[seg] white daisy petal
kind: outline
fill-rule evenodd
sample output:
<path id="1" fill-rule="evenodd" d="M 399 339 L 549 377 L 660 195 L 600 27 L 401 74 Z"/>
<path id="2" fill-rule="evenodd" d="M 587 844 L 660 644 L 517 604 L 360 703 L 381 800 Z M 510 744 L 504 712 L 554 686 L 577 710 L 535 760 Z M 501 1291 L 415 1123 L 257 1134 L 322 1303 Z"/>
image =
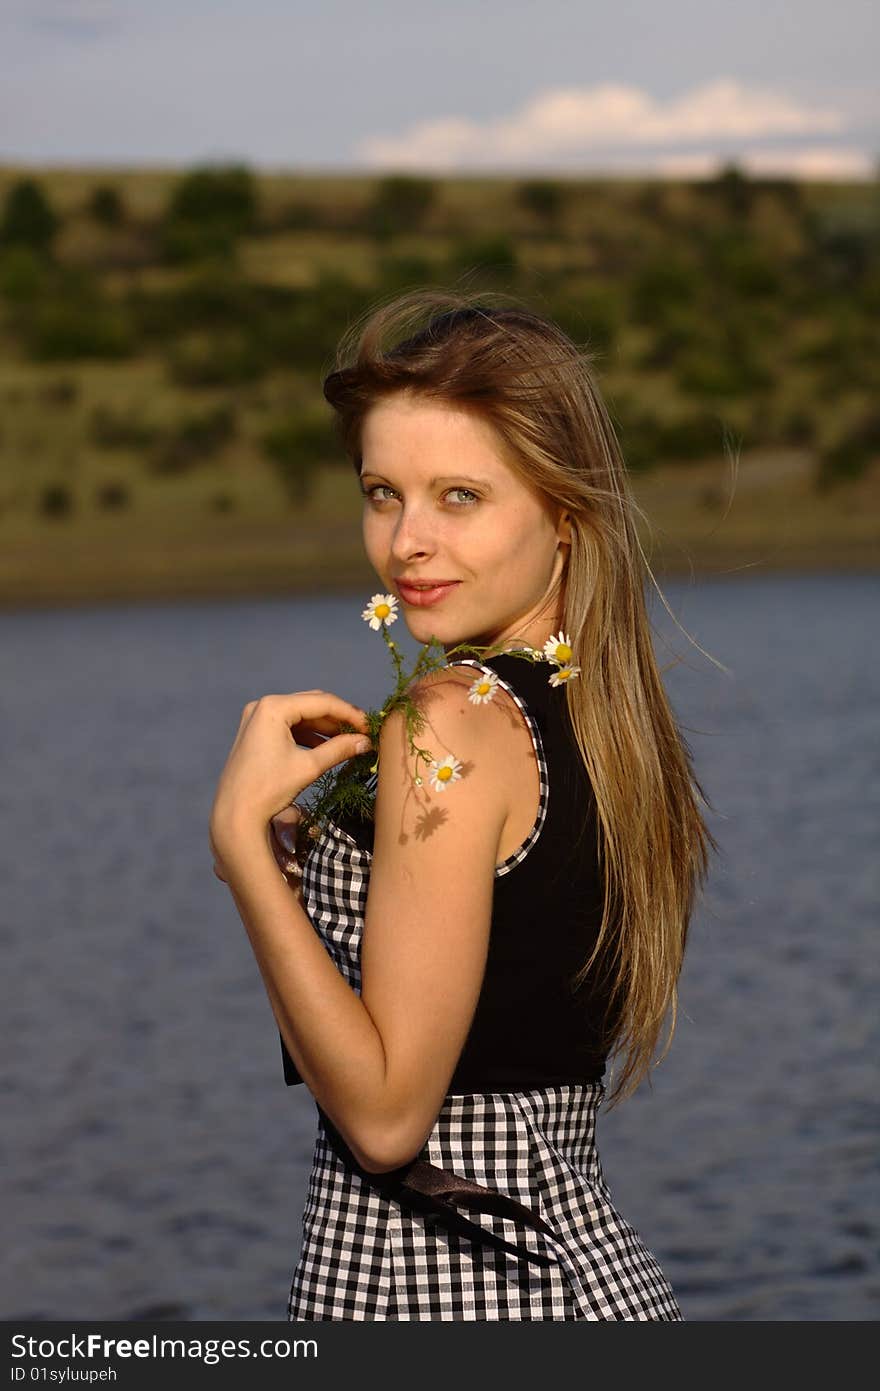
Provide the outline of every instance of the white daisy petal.
<path id="1" fill-rule="evenodd" d="M 397 609 L 398 601 L 395 595 L 378 593 L 373 595 L 368 605 L 363 611 L 361 616 L 373 630 L 379 630 L 383 622 L 387 625 L 395 621 L 398 616 Z"/>
<path id="2" fill-rule="evenodd" d="M 486 703 L 493 698 L 498 685 L 498 675 L 490 670 L 479 675 L 470 686 L 468 696 L 469 701 L 477 705 Z"/>
<path id="3" fill-rule="evenodd" d="M 544 646 L 543 652 L 546 659 L 563 667 L 570 663 L 573 656 L 573 651 L 570 638 L 560 630 L 559 634 L 550 637 Z"/>
<path id="4" fill-rule="evenodd" d="M 560 668 L 550 676 L 549 683 L 551 687 L 557 687 L 566 683 L 577 675 L 582 669 L 578 666 L 567 665 Z"/>
<path id="5" fill-rule="evenodd" d="M 433 760 L 429 766 L 428 773 L 430 784 L 435 791 L 444 791 L 449 784 L 460 779 L 462 764 L 452 754 L 448 754 L 443 760 Z"/>

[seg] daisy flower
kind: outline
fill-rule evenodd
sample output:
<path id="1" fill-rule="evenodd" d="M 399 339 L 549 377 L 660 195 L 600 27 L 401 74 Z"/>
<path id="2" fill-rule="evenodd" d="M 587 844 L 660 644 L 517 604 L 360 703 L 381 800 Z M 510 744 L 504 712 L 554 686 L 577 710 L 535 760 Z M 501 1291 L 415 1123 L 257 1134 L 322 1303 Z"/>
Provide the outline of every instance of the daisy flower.
<path id="1" fill-rule="evenodd" d="M 451 783 L 461 778 L 461 771 L 462 764 L 449 753 L 442 761 L 432 760 L 428 770 L 430 785 L 437 791 L 442 791 Z"/>
<path id="2" fill-rule="evenodd" d="M 578 666 L 567 665 L 554 672 L 549 681 L 550 687 L 557 687 L 567 682 L 577 675 L 582 669 Z"/>
<path id="3" fill-rule="evenodd" d="M 486 703 L 493 698 L 498 684 L 498 676 L 494 672 L 488 671 L 477 678 L 469 687 L 468 700 L 477 705 Z"/>
<path id="4" fill-rule="evenodd" d="M 544 646 L 543 653 L 546 659 L 563 667 L 570 662 L 573 654 L 570 638 L 560 630 L 558 635 L 550 637 Z"/>
<path id="5" fill-rule="evenodd" d="M 397 619 L 397 599 L 394 595 L 377 593 L 373 595 L 368 605 L 362 613 L 362 617 L 374 631 L 379 629 L 382 623 L 389 624 Z"/>

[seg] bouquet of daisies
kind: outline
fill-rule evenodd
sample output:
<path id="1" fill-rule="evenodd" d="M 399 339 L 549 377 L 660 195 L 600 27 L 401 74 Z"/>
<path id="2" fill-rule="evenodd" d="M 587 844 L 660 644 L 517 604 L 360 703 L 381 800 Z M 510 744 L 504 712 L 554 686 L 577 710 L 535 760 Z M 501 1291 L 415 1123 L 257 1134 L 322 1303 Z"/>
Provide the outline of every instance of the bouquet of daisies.
<path id="1" fill-rule="evenodd" d="M 435 792 L 442 792 L 461 777 L 461 764 L 450 751 L 440 760 L 416 743 L 425 719 L 408 690 L 424 674 L 449 665 L 457 656 L 480 657 L 503 651 L 533 662 L 546 661 L 554 665 L 549 684 L 555 687 L 569 682 L 581 669 L 572 664 L 573 651 L 569 639 L 562 632 L 550 638 L 543 648 L 505 649 L 461 643 L 447 651 L 434 637 L 422 646 L 410 671 L 405 671 L 403 655 L 387 629 L 398 618 L 398 600 L 391 594 L 374 594 L 361 615 L 372 629 L 381 632 L 397 675 L 394 689 L 379 709 L 366 711 L 373 750 L 355 757 L 323 774 L 314 784 L 306 804 L 294 803 L 299 812 L 294 845 L 285 842 L 288 872 L 300 873 L 308 854 L 329 820 L 342 815 L 352 815 L 366 821 L 373 820 L 378 770 L 378 743 L 382 724 L 392 710 L 401 709 L 405 715 L 409 748 L 414 760 L 413 782 L 419 787 L 426 781 Z M 493 699 L 499 680 L 494 671 L 479 672 L 468 692 L 468 699 L 479 706 Z M 354 727 L 343 722 L 341 732 L 354 731 Z"/>

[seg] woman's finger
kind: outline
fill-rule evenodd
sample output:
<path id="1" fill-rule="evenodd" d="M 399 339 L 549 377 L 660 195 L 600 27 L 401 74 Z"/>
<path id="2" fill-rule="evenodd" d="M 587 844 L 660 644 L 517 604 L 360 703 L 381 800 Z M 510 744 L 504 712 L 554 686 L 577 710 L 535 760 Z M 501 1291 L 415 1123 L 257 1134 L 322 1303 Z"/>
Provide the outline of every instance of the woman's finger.
<path id="1" fill-rule="evenodd" d="M 262 697 L 264 701 L 276 704 L 290 726 L 306 723 L 310 728 L 322 733 L 333 734 L 339 733 L 341 722 L 349 723 L 359 730 L 368 731 L 367 713 L 361 708 L 329 692 L 321 691 L 308 691 Z"/>
<path id="2" fill-rule="evenodd" d="M 373 753 L 370 742 L 362 734 L 342 733 L 326 740 L 320 746 L 313 749 L 308 754 L 303 753 L 303 759 L 309 759 L 312 765 L 310 781 L 314 781 L 335 766 L 355 757 Z"/>

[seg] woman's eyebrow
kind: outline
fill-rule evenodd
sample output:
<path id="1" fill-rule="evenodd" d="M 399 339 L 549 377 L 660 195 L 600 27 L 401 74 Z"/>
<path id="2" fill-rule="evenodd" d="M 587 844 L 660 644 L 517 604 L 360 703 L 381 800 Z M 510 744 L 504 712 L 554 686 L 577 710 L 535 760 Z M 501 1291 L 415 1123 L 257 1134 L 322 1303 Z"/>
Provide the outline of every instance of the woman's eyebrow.
<path id="1" fill-rule="evenodd" d="M 434 486 L 440 483 L 456 481 L 477 485 L 487 491 L 492 491 L 492 484 L 488 479 L 471 476 L 463 473 L 458 473 L 451 475 L 435 476 L 428 480 L 428 486 Z M 358 475 L 362 479 L 369 476 L 378 477 L 383 477 L 372 470 L 366 469 Z"/>

